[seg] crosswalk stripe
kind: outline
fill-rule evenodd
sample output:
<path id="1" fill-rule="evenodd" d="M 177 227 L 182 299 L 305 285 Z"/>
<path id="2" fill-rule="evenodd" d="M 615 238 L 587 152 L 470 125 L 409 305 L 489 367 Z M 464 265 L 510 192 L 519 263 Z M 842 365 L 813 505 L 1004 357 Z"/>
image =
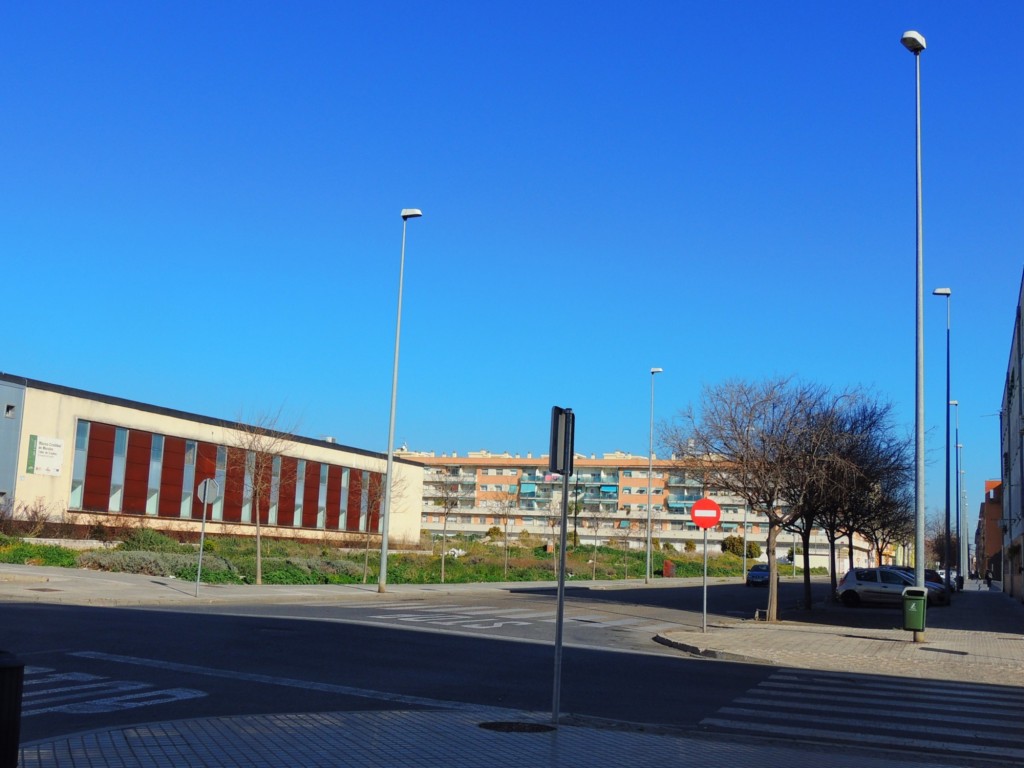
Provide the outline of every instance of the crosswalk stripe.
<path id="1" fill-rule="evenodd" d="M 867 742 L 880 747 L 943 750 L 955 754 L 1024 760 L 1024 697 L 1018 689 L 951 682 L 809 671 L 779 670 L 701 721 L 701 726 L 737 732 L 766 734 L 778 737 L 806 737 L 841 742 Z"/>
<path id="2" fill-rule="evenodd" d="M 872 739 L 872 746 L 891 746 L 925 749 L 930 751 L 943 750 L 948 752 L 976 756 L 982 754 L 987 757 L 1005 757 L 1024 762 L 1024 748 L 1001 747 L 990 744 L 980 745 L 973 743 L 950 742 L 931 739 L 918 739 L 902 736 L 894 736 L 881 739 Z M 794 727 L 770 723 L 759 723 L 755 721 L 734 721 L 715 718 L 706 718 L 700 724 L 726 728 L 732 730 L 741 728 L 747 733 L 756 732 L 777 737 L 781 736 L 821 738 L 823 732 L 819 729 Z M 864 737 L 875 735 L 866 733 L 859 722 L 851 719 L 847 724 L 857 729 L 850 737 L 856 736 L 859 741 L 863 741 Z"/>

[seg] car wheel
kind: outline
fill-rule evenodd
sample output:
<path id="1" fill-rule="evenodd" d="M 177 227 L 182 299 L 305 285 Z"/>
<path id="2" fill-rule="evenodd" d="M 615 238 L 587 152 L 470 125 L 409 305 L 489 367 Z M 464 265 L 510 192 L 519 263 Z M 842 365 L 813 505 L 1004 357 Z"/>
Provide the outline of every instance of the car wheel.
<path id="1" fill-rule="evenodd" d="M 859 606 L 860 602 L 859 594 L 851 590 L 843 593 L 841 597 L 841 601 L 845 606 L 853 608 Z"/>

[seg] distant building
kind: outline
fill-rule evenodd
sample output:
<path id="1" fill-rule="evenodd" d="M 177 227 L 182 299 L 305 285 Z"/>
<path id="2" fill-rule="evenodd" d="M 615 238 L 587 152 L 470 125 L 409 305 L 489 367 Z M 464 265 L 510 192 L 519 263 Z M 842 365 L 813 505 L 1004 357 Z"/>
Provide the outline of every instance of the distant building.
<path id="1" fill-rule="evenodd" d="M 978 572 L 983 578 L 986 570 L 991 570 L 996 578 L 1001 578 L 1003 573 L 1003 502 L 1002 483 L 997 480 L 985 481 L 985 497 L 980 506 L 978 527 L 975 536 L 975 542 Z"/>
<path id="2" fill-rule="evenodd" d="M 240 535 L 254 534 L 257 513 L 265 535 L 327 540 L 341 544 L 378 536 L 386 455 L 336 444 L 333 438 L 316 439 L 284 434 L 262 453 L 269 461 L 254 462 L 254 427 L 0 373 L 0 406 L 5 409 L 0 424 L 0 514 L 25 522 L 47 522 L 72 527 L 136 525 L 142 522 L 164 530 L 197 532 L 208 510 L 207 531 Z M 419 541 L 423 469 L 416 462 L 397 460 L 388 540 L 408 545 Z M 220 492 L 205 509 L 197 491 L 205 479 L 214 479 Z"/>
<path id="3" fill-rule="evenodd" d="M 677 460 L 653 459 L 653 475 L 648 479 L 648 457 L 618 452 L 595 456 L 577 455 L 574 461 L 575 474 L 569 478 L 567 535 L 577 534 L 581 543 L 597 542 L 621 547 L 646 548 L 648 504 L 652 513 L 652 540 L 683 552 L 689 545 L 701 552 L 705 534 L 689 517 L 692 503 L 705 496 L 713 497 L 722 508 L 722 522 L 708 533 L 709 551 L 721 551 L 721 540 L 733 534 L 758 543 L 765 557 L 768 527 L 765 516 L 745 507 L 744 501 L 703 485 L 701 474 L 684 470 Z M 423 528 L 436 537 L 446 530 L 448 534 L 484 535 L 491 527 L 507 528 L 510 537 L 526 534 L 551 541 L 559 529 L 563 485 L 561 476 L 548 472 L 548 456 L 497 454 L 486 451 L 471 452 L 466 455 L 405 452 L 400 455 L 424 464 Z M 821 530 L 811 534 L 811 567 L 829 567 L 828 542 Z M 854 564 L 860 567 L 877 561 L 859 536 L 854 543 Z M 777 556 L 785 560 L 794 546 L 794 535 L 783 532 L 777 541 Z M 839 571 L 845 571 L 849 563 L 849 544 L 842 540 L 838 545 Z"/>

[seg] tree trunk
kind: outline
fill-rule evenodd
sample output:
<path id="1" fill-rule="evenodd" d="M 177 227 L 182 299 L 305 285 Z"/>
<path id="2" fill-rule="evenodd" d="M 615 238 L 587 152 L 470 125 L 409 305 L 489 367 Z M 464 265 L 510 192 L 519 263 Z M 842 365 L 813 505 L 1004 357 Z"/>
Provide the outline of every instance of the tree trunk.
<path id="1" fill-rule="evenodd" d="M 810 547 L 810 540 L 812 531 L 810 525 L 806 525 L 804 530 L 801 531 L 801 538 L 803 546 L 804 581 L 804 610 L 811 610 L 813 606 L 813 600 L 811 588 Z"/>
<path id="2" fill-rule="evenodd" d="M 829 536 L 829 563 L 831 594 L 835 595 L 838 585 L 837 575 L 836 571 L 838 566 L 836 552 L 836 540 L 834 536 Z"/>
<path id="3" fill-rule="evenodd" d="M 777 540 L 781 529 L 778 523 L 772 519 L 769 520 L 767 543 L 767 550 L 769 570 L 768 599 L 766 620 L 772 622 L 777 622 L 778 586 L 778 566 L 776 552 Z"/>
<path id="4" fill-rule="evenodd" d="M 262 585 L 262 557 L 260 515 L 260 495 L 257 489 L 253 495 L 255 521 L 256 525 L 256 585 Z"/>
<path id="5" fill-rule="evenodd" d="M 446 548 L 447 540 L 446 532 L 447 526 L 447 514 L 444 518 L 442 540 L 441 565 L 440 580 L 443 585 L 445 582 L 445 567 L 447 547 Z"/>
<path id="6" fill-rule="evenodd" d="M 848 550 L 849 568 L 848 570 L 852 570 L 855 564 L 854 557 L 854 535 L 852 531 L 848 535 L 848 542 L 849 546 Z"/>

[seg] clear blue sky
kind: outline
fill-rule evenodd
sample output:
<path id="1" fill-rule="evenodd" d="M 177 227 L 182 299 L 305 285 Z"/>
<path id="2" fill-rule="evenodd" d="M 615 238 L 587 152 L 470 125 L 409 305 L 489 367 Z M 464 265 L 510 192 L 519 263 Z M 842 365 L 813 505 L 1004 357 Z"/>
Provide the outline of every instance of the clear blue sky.
<path id="1" fill-rule="evenodd" d="M 840 388 L 864 384 L 895 402 L 905 429 L 912 430 L 914 382 L 914 61 L 899 41 L 906 29 L 919 29 L 930 45 L 922 56 L 929 513 L 944 504 L 945 305 L 932 288 L 953 288 L 953 397 L 957 399 L 972 521 L 986 478 L 999 476 L 998 416 L 1024 254 L 1022 47 L 1009 39 L 1024 28 L 1024 3 L 766 2 L 275 3 L 247 2 L 6 3 L 0 11 L 2 105 L 0 223 L 6 322 L 0 371 L 227 419 L 277 412 L 301 433 L 381 452 L 386 448 L 402 207 L 422 207 L 425 217 L 409 223 L 396 440 L 416 450 L 546 452 L 549 410 L 554 403 L 575 409 L 580 452 L 647 451 L 650 367 L 659 365 L 655 418 L 662 423 L 697 398 L 704 383 L 788 374 Z"/>

